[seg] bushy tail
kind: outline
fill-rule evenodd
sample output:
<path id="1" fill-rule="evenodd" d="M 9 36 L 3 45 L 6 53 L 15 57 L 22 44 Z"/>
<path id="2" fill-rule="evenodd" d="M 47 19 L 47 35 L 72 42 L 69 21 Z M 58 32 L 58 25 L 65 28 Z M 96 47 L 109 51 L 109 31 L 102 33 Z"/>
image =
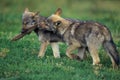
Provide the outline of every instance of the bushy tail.
<path id="1" fill-rule="evenodd" d="M 105 41 L 103 44 L 104 47 L 107 52 L 112 60 L 114 61 L 113 66 L 114 64 L 118 66 L 119 64 L 119 54 L 113 41 L 114 40 L 109 40 L 111 41 Z"/>

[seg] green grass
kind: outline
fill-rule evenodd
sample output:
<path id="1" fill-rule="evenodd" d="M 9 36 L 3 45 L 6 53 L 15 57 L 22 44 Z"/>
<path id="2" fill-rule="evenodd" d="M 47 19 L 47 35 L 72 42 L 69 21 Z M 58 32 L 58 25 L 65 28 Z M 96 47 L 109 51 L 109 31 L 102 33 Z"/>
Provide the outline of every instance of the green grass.
<path id="1" fill-rule="evenodd" d="M 10 42 L 11 38 L 20 32 L 21 28 L 21 22 L 22 24 L 21 18 L 25 8 L 27 7 L 32 11 L 40 11 L 40 14 L 44 16 L 49 16 L 59 7 L 63 8 L 63 12 L 62 16 L 66 18 L 71 18 L 83 20 L 91 20 L 99 22 L 106 25 L 110 30 L 113 36 L 113 38 L 116 44 L 118 51 L 120 51 L 120 9 L 119 11 L 120 4 L 119 6 L 120 2 L 119 0 L 90 0 L 92 1 L 84 0 L 48 0 L 50 1 L 44 0 L 1 0 L 0 5 L 0 80 L 120 80 L 120 70 L 113 70 L 111 64 L 110 60 L 106 53 L 103 49 L 100 49 L 100 57 L 102 65 L 102 67 L 98 68 L 92 66 L 92 60 L 89 54 L 86 55 L 88 56 L 85 60 L 81 61 L 71 60 L 67 57 L 66 58 L 65 52 L 67 45 L 66 45 L 62 43 L 60 45 L 61 58 L 56 60 L 53 56 L 52 50 L 50 46 L 48 46 L 45 57 L 41 59 L 37 57 L 39 51 L 40 43 L 38 40 L 37 36 L 33 33 L 24 37 L 24 38 L 20 40 L 15 42 Z"/>

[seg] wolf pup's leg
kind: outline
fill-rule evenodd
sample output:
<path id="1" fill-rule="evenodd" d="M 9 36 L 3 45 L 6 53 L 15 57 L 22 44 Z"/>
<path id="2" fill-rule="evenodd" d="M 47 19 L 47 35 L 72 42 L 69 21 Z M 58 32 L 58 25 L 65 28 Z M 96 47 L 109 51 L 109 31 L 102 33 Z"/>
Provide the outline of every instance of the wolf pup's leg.
<path id="1" fill-rule="evenodd" d="M 89 44 L 88 47 L 90 53 L 93 60 L 93 65 L 99 65 L 100 61 L 98 53 L 98 48 L 97 50 L 96 46 L 93 45 L 95 44 Z"/>
<path id="2" fill-rule="evenodd" d="M 96 35 L 93 31 L 90 35 L 89 33 L 89 36 L 86 37 L 86 41 L 88 49 L 93 60 L 93 65 L 99 65 L 100 61 L 99 54 L 98 56 L 98 51 L 101 45 L 102 45 L 102 41 L 104 40 L 104 36 L 102 34 L 98 34 Z"/>
<path id="3" fill-rule="evenodd" d="M 80 58 L 82 60 L 87 57 L 85 51 L 86 53 L 86 48 L 82 47 L 79 47 L 78 50 L 78 54 L 77 54 Z"/>
<path id="4" fill-rule="evenodd" d="M 88 38 L 87 41 L 88 39 L 87 44 L 87 46 L 91 56 L 93 60 L 93 65 L 99 65 L 100 61 L 98 53 L 98 44 L 95 40 L 94 42 L 93 40 Z M 94 37 L 94 39 L 95 39 L 95 38 Z"/>
<path id="5" fill-rule="evenodd" d="M 69 45 L 66 51 L 66 55 L 71 59 L 74 59 L 81 60 L 80 57 L 74 54 L 72 54 L 72 51 L 78 48 L 78 46 L 70 45 Z"/>
<path id="6" fill-rule="evenodd" d="M 52 51 L 53 49 L 53 54 L 55 58 L 60 58 L 59 46 L 58 43 L 51 43 Z"/>
<path id="7" fill-rule="evenodd" d="M 38 57 L 42 57 L 40 58 L 44 57 L 45 53 L 46 50 L 49 43 L 50 42 L 41 42 L 41 45 L 40 50 L 38 56 Z"/>

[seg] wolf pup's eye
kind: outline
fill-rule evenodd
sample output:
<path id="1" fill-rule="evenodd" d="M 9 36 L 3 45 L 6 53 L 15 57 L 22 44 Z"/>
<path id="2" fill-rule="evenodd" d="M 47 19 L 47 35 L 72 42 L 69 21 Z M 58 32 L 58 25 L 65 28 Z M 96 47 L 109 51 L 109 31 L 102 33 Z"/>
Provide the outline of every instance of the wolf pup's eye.
<path id="1" fill-rule="evenodd" d="M 30 22 L 24 21 L 23 24 L 26 25 Z"/>
<path id="2" fill-rule="evenodd" d="M 37 21 L 34 20 L 31 22 L 35 23 Z"/>
<path id="3" fill-rule="evenodd" d="M 34 25 L 36 21 L 34 19 L 31 24 Z"/>
<path id="4" fill-rule="evenodd" d="M 59 26 L 61 23 L 61 21 L 58 21 L 54 23 L 56 25 L 54 26 Z"/>

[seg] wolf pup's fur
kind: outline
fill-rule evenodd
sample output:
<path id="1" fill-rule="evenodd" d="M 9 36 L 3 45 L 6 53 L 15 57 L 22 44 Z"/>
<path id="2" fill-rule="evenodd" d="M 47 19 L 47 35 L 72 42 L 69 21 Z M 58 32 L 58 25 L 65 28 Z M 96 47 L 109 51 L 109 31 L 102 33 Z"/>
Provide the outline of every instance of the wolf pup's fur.
<path id="1" fill-rule="evenodd" d="M 35 26 L 36 28 L 35 27 L 34 32 L 38 35 L 39 39 L 39 40 L 41 43 L 40 51 L 39 52 L 38 57 L 44 57 L 46 48 L 47 48 L 48 44 L 50 44 L 52 48 L 54 57 L 56 58 L 60 58 L 59 50 L 59 46 L 57 42 L 59 41 L 63 41 L 62 40 L 61 36 L 56 35 L 56 34 L 51 31 L 45 30 L 48 29 L 44 27 L 45 23 L 44 23 L 46 19 L 47 18 L 39 15 L 37 14 L 39 13 L 31 12 L 29 11 L 27 7 L 24 12 L 22 18 L 22 22 L 23 20 L 22 25 L 23 25 L 21 33 L 26 33 L 24 32 L 28 31 L 31 26 Z M 29 33 L 31 33 L 30 31 Z"/>
<path id="2" fill-rule="evenodd" d="M 113 68 L 118 67 L 119 63 L 119 54 L 114 43 L 110 32 L 108 28 L 105 26 L 96 22 L 86 21 L 82 21 L 84 22 L 78 21 L 74 22 L 70 20 L 65 19 L 60 16 L 62 12 L 62 11 L 59 7 L 56 12 L 49 17 L 48 18 L 49 25 L 52 25 L 49 27 L 51 27 L 61 35 L 62 35 L 65 42 L 69 45 L 66 51 L 66 55 L 70 58 L 72 58 L 70 59 L 76 58 L 77 55 L 73 55 L 72 52 L 72 51 L 76 49 L 81 48 L 81 51 L 84 51 L 86 47 L 87 47 L 93 60 L 93 65 L 97 65 L 101 62 L 100 61 L 98 53 L 98 50 L 101 45 L 102 45 L 107 52 L 112 62 L 112 64 Z"/>

